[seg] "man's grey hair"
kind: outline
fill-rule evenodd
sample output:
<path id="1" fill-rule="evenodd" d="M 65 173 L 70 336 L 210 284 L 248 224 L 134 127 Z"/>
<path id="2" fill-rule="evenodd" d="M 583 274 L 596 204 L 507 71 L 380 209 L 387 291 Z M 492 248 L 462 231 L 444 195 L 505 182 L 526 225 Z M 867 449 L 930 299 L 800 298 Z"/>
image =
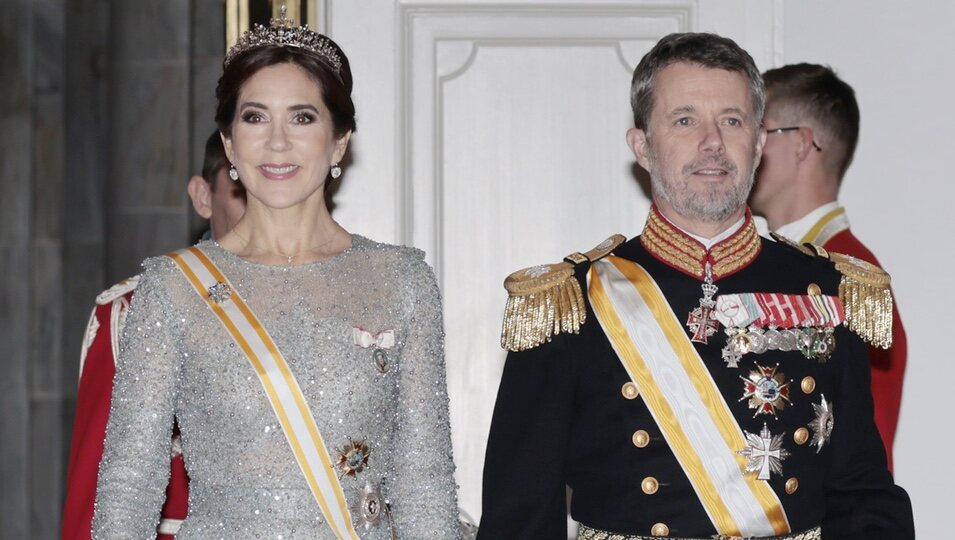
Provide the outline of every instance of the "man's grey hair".
<path id="1" fill-rule="evenodd" d="M 631 88 L 631 102 L 635 127 L 647 133 L 654 101 L 653 90 L 654 78 L 659 71 L 674 63 L 684 62 L 709 68 L 741 73 L 749 80 L 756 125 L 761 125 L 765 107 L 765 91 L 762 77 L 751 56 L 732 40 L 710 33 L 673 33 L 664 37 L 643 57 L 633 73 Z"/>

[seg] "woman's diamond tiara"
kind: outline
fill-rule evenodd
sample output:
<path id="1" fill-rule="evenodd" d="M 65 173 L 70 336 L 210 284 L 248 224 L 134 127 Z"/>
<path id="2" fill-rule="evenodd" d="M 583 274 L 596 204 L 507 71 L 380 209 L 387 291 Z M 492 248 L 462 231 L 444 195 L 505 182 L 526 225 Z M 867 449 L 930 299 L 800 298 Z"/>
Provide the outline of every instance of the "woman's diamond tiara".
<path id="1" fill-rule="evenodd" d="M 280 8 L 280 17 L 271 19 L 269 27 L 256 23 L 253 28 L 245 32 L 234 46 L 230 48 L 222 65 L 227 66 L 237 56 L 248 50 L 268 45 L 296 47 L 306 50 L 318 56 L 334 70 L 336 76 L 341 77 L 340 72 L 342 62 L 336 48 L 328 38 L 309 29 L 306 25 L 296 26 L 293 20 L 287 17 L 285 5 Z"/>

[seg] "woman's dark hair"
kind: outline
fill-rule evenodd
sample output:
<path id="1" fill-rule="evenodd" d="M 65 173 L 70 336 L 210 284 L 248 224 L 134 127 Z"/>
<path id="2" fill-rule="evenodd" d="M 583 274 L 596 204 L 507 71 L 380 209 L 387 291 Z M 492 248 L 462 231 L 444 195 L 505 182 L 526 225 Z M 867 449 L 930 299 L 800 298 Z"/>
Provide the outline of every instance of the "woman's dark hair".
<path id="1" fill-rule="evenodd" d="M 216 130 L 211 133 L 207 140 L 205 145 L 204 158 L 201 173 L 202 176 L 210 186 L 211 190 L 215 191 L 217 187 L 216 182 L 217 176 L 220 170 L 229 166 L 230 164 L 226 155 L 219 132 Z"/>
<path id="2" fill-rule="evenodd" d="M 217 105 L 215 120 L 220 131 L 229 138 L 235 116 L 239 92 L 243 84 L 256 73 L 265 67 L 285 63 L 290 63 L 304 69 L 320 86 L 324 103 L 330 112 L 336 137 L 340 137 L 349 131 L 355 132 L 356 128 L 354 103 L 351 98 L 352 80 L 348 59 L 338 46 L 329 40 L 334 47 L 341 61 L 341 68 L 337 71 L 318 54 L 298 47 L 269 45 L 254 48 L 241 53 L 230 60 L 218 82 L 216 91 Z"/>

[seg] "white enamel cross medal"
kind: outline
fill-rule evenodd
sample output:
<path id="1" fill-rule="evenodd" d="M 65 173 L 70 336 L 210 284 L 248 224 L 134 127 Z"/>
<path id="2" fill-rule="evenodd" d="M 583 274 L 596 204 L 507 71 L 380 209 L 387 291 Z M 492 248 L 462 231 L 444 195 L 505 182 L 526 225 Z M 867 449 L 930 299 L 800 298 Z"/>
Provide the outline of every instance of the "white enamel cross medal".
<path id="1" fill-rule="evenodd" d="M 719 327 L 714 308 L 716 303 L 713 297 L 719 288 L 713 282 L 711 264 L 707 262 L 705 268 L 705 277 L 702 285 L 703 295 L 699 302 L 699 306 L 690 312 L 686 324 L 691 333 L 691 341 L 706 344 L 709 336 L 713 335 Z"/>
<path id="2" fill-rule="evenodd" d="M 765 423 L 758 435 L 743 431 L 748 445 L 736 453 L 747 457 L 747 463 L 744 470 L 749 473 L 756 472 L 758 480 L 769 480 L 772 473 L 782 474 L 782 467 L 781 462 L 791 455 L 782 446 L 784 433 L 772 436 Z"/>

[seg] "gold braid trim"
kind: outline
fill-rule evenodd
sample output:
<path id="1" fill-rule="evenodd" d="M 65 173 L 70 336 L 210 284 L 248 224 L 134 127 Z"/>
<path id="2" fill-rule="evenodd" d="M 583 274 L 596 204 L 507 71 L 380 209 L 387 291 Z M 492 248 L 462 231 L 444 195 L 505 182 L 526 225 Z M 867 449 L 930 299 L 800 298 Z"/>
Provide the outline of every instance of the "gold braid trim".
<path id="1" fill-rule="evenodd" d="M 688 238 L 685 234 L 662 217 L 654 207 L 651 211 L 640 239 L 644 247 L 657 258 L 700 279 L 704 277 L 706 260 L 709 252 L 702 245 Z M 712 272 L 715 278 L 728 275 L 749 264 L 758 255 L 761 245 L 761 241 L 751 217 L 747 213 L 747 220 L 743 227 L 727 239 L 713 246 L 709 254 L 713 262 Z"/>
<path id="2" fill-rule="evenodd" d="M 748 264 L 755 258 L 761 248 L 761 241 L 751 218 L 742 231 L 738 233 L 726 244 L 717 244 L 711 252 L 714 260 L 713 273 L 715 277 L 727 275 Z"/>
<path id="3" fill-rule="evenodd" d="M 750 219 L 742 228 L 727 239 L 713 246 L 712 251 L 713 258 L 722 258 L 733 252 L 746 248 L 748 244 L 752 244 L 754 240 L 758 240 L 758 234 L 753 223 Z"/>
<path id="4" fill-rule="evenodd" d="M 654 231 L 670 243 L 677 246 L 682 246 L 684 252 L 700 259 L 705 255 L 706 249 L 694 241 L 692 241 L 684 234 L 659 215 L 655 208 L 649 215 L 645 228 Z"/>
<path id="5" fill-rule="evenodd" d="M 890 288 L 891 279 L 889 274 L 875 265 L 851 256 L 829 251 L 829 256 L 842 276 L 839 287 L 839 296 L 844 307 L 846 318 L 846 326 L 872 345 L 884 349 L 890 348 L 892 344 L 893 300 Z"/>
<path id="6" fill-rule="evenodd" d="M 646 249 L 664 261 L 692 275 L 702 278 L 704 274 L 704 266 L 702 262 L 706 255 L 706 251 L 702 246 L 690 241 L 660 218 L 655 211 L 651 211 L 640 239 Z"/>
<path id="7" fill-rule="evenodd" d="M 581 325 L 587 320 L 586 306 L 580 284 L 576 278 L 574 269 L 576 264 L 595 261 L 605 256 L 626 240 L 622 235 L 614 235 L 584 254 L 575 253 L 567 257 L 568 262 L 537 266 L 515 272 L 506 278 L 504 285 L 509 294 L 505 309 L 501 340 L 501 347 L 509 351 L 518 352 L 536 347 L 560 333 L 578 333 Z"/>
<path id="8" fill-rule="evenodd" d="M 690 274 L 701 278 L 704 274 L 704 266 L 700 261 L 702 257 L 697 259 L 665 241 L 655 230 L 647 229 L 641 236 L 641 242 L 647 250 L 666 262 Z"/>

